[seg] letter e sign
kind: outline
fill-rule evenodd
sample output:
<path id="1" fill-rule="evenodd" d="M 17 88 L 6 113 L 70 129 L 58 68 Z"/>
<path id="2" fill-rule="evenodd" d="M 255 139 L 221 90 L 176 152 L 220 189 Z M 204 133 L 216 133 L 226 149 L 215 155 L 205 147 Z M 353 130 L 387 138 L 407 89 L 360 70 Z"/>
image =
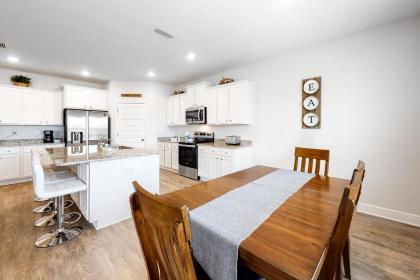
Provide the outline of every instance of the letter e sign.
<path id="1" fill-rule="evenodd" d="M 321 77 L 316 77 L 302 80 L 302 128 L 320 128 L 321 120 Z"/>

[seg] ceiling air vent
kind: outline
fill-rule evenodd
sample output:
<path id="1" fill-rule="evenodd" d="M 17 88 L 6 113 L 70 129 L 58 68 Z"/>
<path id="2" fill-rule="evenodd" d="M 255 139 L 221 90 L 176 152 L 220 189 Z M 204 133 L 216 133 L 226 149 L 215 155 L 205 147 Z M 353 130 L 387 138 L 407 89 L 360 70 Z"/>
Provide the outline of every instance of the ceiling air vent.
<path id="1" fill-rule="evenodd" d="M 158 28 L 154 30 L 154 32 L 168 39 L 173 39 L 175 36 L 159 28 Z"/>
<path id="2" fill-rule="evenodd" d="M 1 43 L 0 41 L 0 48 L 6 49 L 6 43 Z"/>

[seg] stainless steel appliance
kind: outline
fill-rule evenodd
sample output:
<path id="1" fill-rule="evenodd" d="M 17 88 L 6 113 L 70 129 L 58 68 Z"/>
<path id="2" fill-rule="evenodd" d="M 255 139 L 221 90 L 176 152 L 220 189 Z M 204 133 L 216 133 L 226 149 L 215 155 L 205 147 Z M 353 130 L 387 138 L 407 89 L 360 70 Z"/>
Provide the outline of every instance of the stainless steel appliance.
<path id="1" fill-rule="evenodd" d="M 44 135 L 43 142 L 46 143 L 53 143 L 54 141 L 54 135 L 53 137 L 54 132 L 51 130 L 45 130 L 43 131 Z"/>
<path id="2" fill-rule="evenodd" d="M 105 140 L 109 142 L 110 136 L 109 113 L 105 111 L 91 111 L 87 110 L 65 109 L 64 112 L 64 139 L 66 146 L 80 144 L 97 145 Z"/>
<path id="3" fill-rule="evenodd" d="M 225 143 L 229 145 L 240 145 L 241 141 L 241 137 L 239 136 L 226 136 L 225 139 Z"/>
<path id="4" fill-rule="evenodd" d="M 183 141 L 179 142 L 179 154 L 178 158 L 179 162 L 179 169 L 178 173 L 183 176 L 188 177 L 195 180 L 199 180 L 198 171 L 198 149 L 197 144 L 199 143 L 214 142 L 214 133 L 202 132 L 194 132 L 194 137 Z"/>
<path id="5" fill-rule="evenodd" d="M 198 106 L 200 107 L 195 107 L 187 108 L 185 114 L 185 120 L 187 124 L 204 124 L 206 123 L 207 115 L 206 117 L 207 113 L 206 107 L 202 106 Z"/>

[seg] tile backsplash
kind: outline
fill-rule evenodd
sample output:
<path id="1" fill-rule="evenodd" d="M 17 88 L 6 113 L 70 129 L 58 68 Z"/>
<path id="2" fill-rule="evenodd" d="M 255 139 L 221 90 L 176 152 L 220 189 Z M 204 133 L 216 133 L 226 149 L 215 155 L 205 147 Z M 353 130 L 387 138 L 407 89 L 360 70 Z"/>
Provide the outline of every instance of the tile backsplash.
<path id="1" fill-rule="evenodd" d="M 64 128 L 63 126 L 0 126 L 0 140 L 26 139 L 39 139 L 43 138 L 43 130 L 54 130 L 54 138 L 63 138 Z M 16 134 L 13 133 L 16 132 Z"/>

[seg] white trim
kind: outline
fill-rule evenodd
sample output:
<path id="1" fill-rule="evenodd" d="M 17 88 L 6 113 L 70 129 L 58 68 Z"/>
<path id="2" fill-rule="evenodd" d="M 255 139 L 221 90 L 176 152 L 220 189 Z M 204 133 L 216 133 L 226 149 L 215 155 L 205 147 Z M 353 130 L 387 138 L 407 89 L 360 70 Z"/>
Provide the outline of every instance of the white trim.
<path id="1" fill-rule="evenodd" d="M 357 207 L 357 211 L 364 213 L 383 218 L 403 223 L 411 225 L 418 227 L 420 227 L 420 215 L 413 214 L 400 211 L 387 208 L 385 208 L 364 203 L 359 203 Z"/>
<path id="2" fill-rule="evenodd" d="M 32 176 L 28 177 L 12 179 L 8 180 L 0 181 L 0 187 L 9 185 L 21 183 L 28 182 L 32 181 Z"/>

